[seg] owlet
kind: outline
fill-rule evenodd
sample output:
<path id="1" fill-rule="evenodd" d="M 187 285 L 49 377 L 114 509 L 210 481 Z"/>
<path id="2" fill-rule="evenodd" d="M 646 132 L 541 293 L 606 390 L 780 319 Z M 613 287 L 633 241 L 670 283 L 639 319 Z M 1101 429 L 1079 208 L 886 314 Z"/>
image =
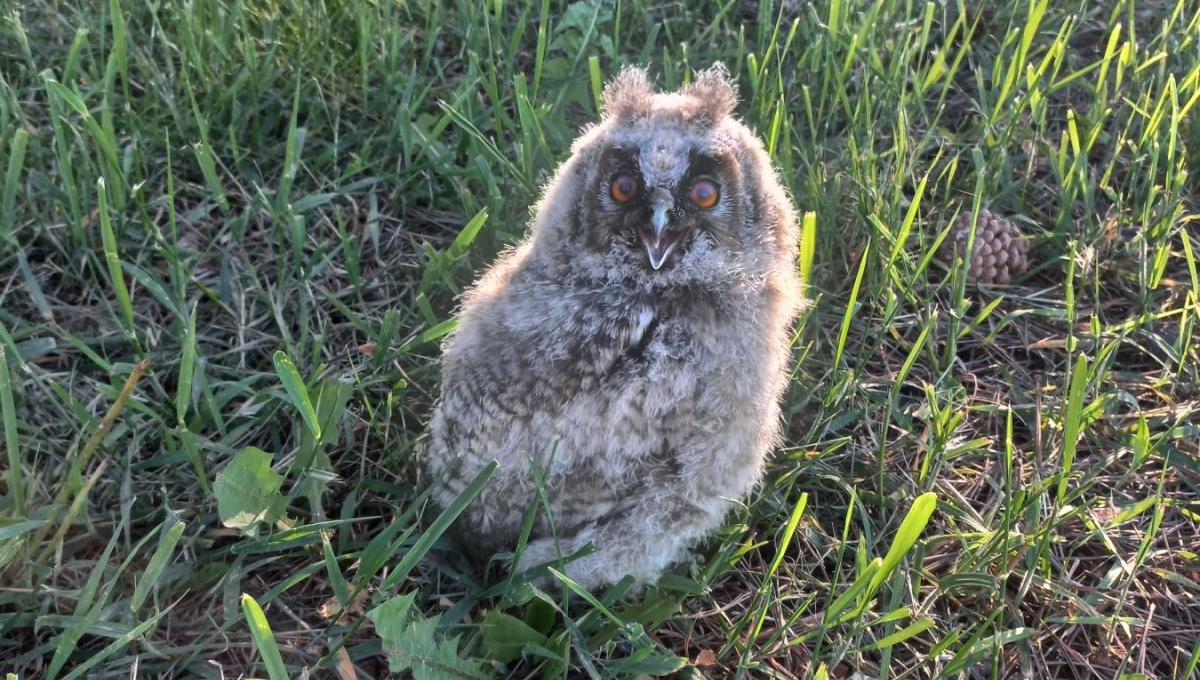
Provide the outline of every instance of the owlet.
<path id="1" fill-rule="evenodd" d="M 448 504 L 494 458 L 500 468 L 459 519 L 457 528 L 469 544 L 487 551 L 515 550 L 525 514 L 537 505 L 533 533 L 515 568 L 524 569 L 571 555 L 591 544 L 593 551 L 564 565 L 564 573 L 589 589 L 632 576 L 640 582 L 653 581 L 692 544 L 719 525 L 732 500 L 745 497 L 760 477 L 764 458 L 780 441 L 780 402 L 789 362 L 791 327 L 802 302 L 796 269 L 796 214 L 759 139 L 733 115 L 737 93 L 724 66 L 715 65 L 676 92 L 656 93 L 643 70 L 627 67 L 603 92 L 603 119 L 584 130 L 538 202 L 527 239 L 500 257 L 464 297 L 457 329 L 445 340 L 441 392 L 431 423 L 424 461 L 440 504 Z"/>

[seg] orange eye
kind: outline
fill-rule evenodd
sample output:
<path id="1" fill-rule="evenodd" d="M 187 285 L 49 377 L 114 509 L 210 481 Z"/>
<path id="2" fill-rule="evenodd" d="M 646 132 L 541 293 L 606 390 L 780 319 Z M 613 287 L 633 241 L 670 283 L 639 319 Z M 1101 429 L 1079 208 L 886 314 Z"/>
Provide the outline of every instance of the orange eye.
<path id="1" fill-rule="evenodd" d="M 611 195 L 613 199 L 620 203 L 628 203 L 635 198 L 639 189 L 638 182 L 632 175 L 619 175 L 613 179 L 610 189 Z"/>
<path id="2" fill-rule="evenodd" d="M 689 194 L 691 201 L 697 206 L 701 208 L 708 209 L 716 205 L 720 194 L 719 188 L 715 182 L 707 179 L 700 179 L 693 184 Z"/>

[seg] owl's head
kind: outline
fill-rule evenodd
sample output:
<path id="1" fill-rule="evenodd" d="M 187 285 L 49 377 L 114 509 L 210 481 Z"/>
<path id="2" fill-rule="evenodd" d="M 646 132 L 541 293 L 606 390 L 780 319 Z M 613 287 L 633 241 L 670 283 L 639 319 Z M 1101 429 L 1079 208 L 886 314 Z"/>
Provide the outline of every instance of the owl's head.
<path id="1" fill-rule="evenodd" d="M 627 68 L 605 87 L 603 117 L 574 143 L 572 157 L 564 164 L 542 198 L 535 224 L 535 244 L 553 259 L 604 278 L 635 278 L 650 284 L 686 284 L 761 273 L 789 256 L 794 242 L 794 213 L 759 139 L 733 115 L 737 94 L 726 69 L 719 64 L 696 74 L 692 83 L 674 92 L 657 93 L 642 69 Z"/>

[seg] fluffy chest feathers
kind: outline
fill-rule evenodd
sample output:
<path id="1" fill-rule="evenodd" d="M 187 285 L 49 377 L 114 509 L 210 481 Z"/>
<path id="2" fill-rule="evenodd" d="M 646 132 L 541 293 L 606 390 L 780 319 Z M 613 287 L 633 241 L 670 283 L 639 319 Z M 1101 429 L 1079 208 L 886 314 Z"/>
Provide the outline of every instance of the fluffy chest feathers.
<path id="1" fill-rule="evenodd" d="M 617 286 L 578 286 L 528 278 L 518 272 L 494 298 L 476 301 L 465 324 L 447 352 L 448 369 L 461 376 L 468 367 L 473 400 L 491 406 L 497 431 L 503 431 L 505 445 L 544 462 L 553 456 L 557 470 L 601 464 L 604 478 L 613 479 L 635 474 L 646 464 L 654 465 L 664 451 L 685 448 L 687 440 L 718 437 L 723 426 L 741 417 L 756 417 L 753 393 L 766 385 L 767 368 L 761 361 L 767 342 L 761 320 L 766 303 L 760 287 L 732 288 L 721 291 L 629 289 Z"/>
<path id="2" fill-rule="evenodd" d="M 640 380 L 677 381 L 687 377 L 714 379 L 751 362 L 764 345 L 758 328 L 765 301 L 757 288 L 731 288 L 719 291 L 631 289 L 619 286 L 577 287 L 543 283 L 516 287 L 508 297 L 509 311 L 502 320 L 507 335 L 531 357 L 538 357 L 527 369 L 557 386 L 560 400 L 582 390 L 627 390 Z M 688 397 L 680 384 L 676 399 Z"/>

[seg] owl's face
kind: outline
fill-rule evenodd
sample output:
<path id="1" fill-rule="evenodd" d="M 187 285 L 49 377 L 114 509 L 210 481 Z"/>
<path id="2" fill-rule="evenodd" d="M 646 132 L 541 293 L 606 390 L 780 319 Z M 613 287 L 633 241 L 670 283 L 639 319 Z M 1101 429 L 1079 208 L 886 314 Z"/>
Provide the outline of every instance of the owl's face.
<path id="1" fill-rule="evenodd" d="M 634 130 L 615 130 L 601 146 L 598 172 L 594 180 L 588 234 L 591 247 L 606 250 L 616 247 L 629 249 L 631 258 L 641 259 L 653 271 L 675 265 L 698 240 L 715 244 L 725 242 L 734 237 L 741 212 L 740 184 L 737 180 L 737 161 L 727 148 L 709 135 L 687 134 L 675 128 L 671 119 L 661 120 L 651 117 L 642 128 Z"/>
<path id="2" fill-rule="evenodd" d="M 643 71 L 628 68 L 605 89 L 605 117 L 575 141 L 572 158 L 564 165 L 539 206 L 539 237 L 558 262 L 599 278 L 635 279 L 650 284 L 683 285 L 760 272 L 774 263 L 795 220 L 760 141 L 730 113 L 737 96 L 725 70 L 718 67 L 698 74 L 693 84 L 673 93 L 654 93 Z"/>

